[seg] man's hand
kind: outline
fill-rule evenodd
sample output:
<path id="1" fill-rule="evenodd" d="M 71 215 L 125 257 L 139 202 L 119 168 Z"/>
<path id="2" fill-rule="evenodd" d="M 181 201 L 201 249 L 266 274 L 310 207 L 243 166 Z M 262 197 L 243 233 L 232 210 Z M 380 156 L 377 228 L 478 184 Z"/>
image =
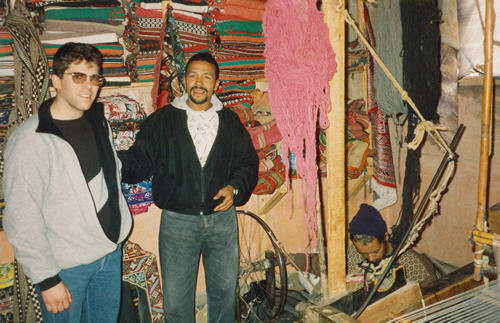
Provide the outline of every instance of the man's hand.
<path id="1" fill-rule="evenodd" d="M 56 313 L 62 312 L 69 307 L 72 302 L 71 294 L 63 282 L 59 282 L 58 284 L 42 292 L 43 301 L 44 301 L 47 311 L 57 314 Z"/>
<path id="2" fill-rule="evenodd" d="M 222 197 L 223 201 L 213 209 L 215 212 L 228 210 L 233 204 L 234 200 L 234 189 L 231 185 L 227 185 L 219 190 L 213 199 L 216 200 Z"/>

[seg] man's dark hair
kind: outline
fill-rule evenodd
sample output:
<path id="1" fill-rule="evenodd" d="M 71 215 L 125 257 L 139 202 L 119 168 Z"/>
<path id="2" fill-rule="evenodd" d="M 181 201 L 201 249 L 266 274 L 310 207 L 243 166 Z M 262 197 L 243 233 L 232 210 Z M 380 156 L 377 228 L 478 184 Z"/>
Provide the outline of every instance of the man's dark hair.
<path id="1" fill-rule="evenodd" d="M 57 51 L 54 57 L 53 62 L 53 74 L 57 75 L 58 77 L 62 78 L 63 74 L 69 67 L 73 63 L 77 63 L 85 61 L 96 64 L 101 70 L 102 59 L 102 55 L 98 49 L 94 46 L 89 44 L 83 43 L 78 43 L 70 42 L 61 46 Z"/>
<path id="2" fill-rule="evenodd" d="M 385 240 L 385 235 L 379 237 L 369 236 L 371 235 L 357 234 L 350 234 L 350 237 L 353 242 L 359 242 L 365 245 L 371 242 L 376 239 L 377 240 L 381 243 L 383 243 Z"/>
<path id="3" fill-rule="evenodd" d="M 216 79 L 219 79 L 219 66 L 217 62 L 213 56 L 209 53 L 198 53 L 190 58 L 186 66 L 186 71 L 187 71 L 189 66 L 192 62 L 199 61 L 204 61 L 209 63 L 215 66 L 215 73 Z"/>

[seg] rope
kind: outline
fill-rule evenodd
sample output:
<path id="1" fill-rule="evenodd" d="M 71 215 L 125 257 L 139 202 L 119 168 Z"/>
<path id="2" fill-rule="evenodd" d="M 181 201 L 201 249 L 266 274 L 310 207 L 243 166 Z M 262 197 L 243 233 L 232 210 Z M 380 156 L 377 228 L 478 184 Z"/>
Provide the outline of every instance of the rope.
<path id="1" fill-rule="evenodd" d="M 426 211 L 421 219 L 417 222 L 415 224 L 407 239 L 405 244 L 398 253 L 397 257 L 398 257 L 408 250 L 410 246 L 414 244 L 419 235 L 419 232 L 430 217 L 434 214 L 438 212 L 438 208 L 439 202 L 445 189 L 446 189 L 449 182 L 454 173 L 456 167 L 454 159 L 453 161 L 452 159 L 448 165 L 447 171 L 441 183 L 431 194 L 429 198 L 429 205 Z M 370 274 L 374 275 L 378 275 L 382 274 L 392 257 L 388 257 L 381 260 L 376 267 L 371 263 L 365 262 L 365 266 L 370 268 Z"/>
<path id="2" fill-rule="evenodd" d="M 398 255 L 400 255 L 408 249 L 416 240 L 419 234 L 419 232 L 423 227 L 427 220 L 434 214 L 438 213 L 439 202 L 445 189 L 447 188 L 449 182 L 455 171 L 456 167 L 455 159 L 450 161 L 447 167 L 447 171 L 441 183 L 431 194 L 429 198 L 429 205 L 426 210 L 422 218 L 417 222 L 415 224 L 405 244 L 401 249 Z"/>
<path id="3" fill-rule="evenodd" d="M 444 126 L 438 126 L 434 125 L 431 121 L 426 120 L 421 122 L 416 126 L 415 131 L 415 137 L 407 146 L 409 149 L 416 150 L 420 145 L 423 139 L 426 132 L 431 132 L 434 128 L 440 131 L 444 131 L 449 129 L 448 128 Z"/>
<path id="4" fill-rule="evenodd" d="M 392 83 L 396 89 L 400 92 L 402 100 L 407 102 L 422 122 L 427 121 L 422 115 L 411 98 L 408 95 L 408 94 L 397 81 L 377 54 L 373 48 L 366 39 L 347 10 L 343 10 L 344 17 L 347 23 L 357 32 L 358 36 L 362 41 L 373 57 L 379 65 L 382 70 L 386 75 Z M 429 121 L 429 122 L 425 127 L 426 132 L 451 156 L 455 156 L 455 153 L 451 150 L 449 146 L 439 133 L 440 128 Z"/>

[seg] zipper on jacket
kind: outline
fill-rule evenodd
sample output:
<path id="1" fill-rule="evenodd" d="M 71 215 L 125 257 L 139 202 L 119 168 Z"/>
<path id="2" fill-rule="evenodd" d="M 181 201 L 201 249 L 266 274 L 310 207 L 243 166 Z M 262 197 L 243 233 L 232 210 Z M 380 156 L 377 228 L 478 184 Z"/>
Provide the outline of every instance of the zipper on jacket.
<path id="1" fill-rule="evenodd" d="M 201 167 L 201 203 L 200 212 L 200 216 L 203 216 L 203 208 L 205 204 L 205 193 L 204 176 L 204 167 Z"/>

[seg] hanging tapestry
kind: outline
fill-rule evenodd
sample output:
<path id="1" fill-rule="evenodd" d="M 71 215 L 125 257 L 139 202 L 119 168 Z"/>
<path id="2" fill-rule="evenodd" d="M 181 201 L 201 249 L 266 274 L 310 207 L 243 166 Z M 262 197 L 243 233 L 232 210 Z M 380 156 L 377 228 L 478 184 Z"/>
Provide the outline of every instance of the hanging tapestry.
<path id="1" fill-rule="evenodd" d="M 346 162 L 347 177 L 350 179 L 356 179 L 363 173 L 367 164 L 369 141 L 370 137 L 367 131 L 370 123 L 370 119 L 365 111 L 365 102 L 361 99 L 357 99 L 350 102 L 347 107 L 347 116 L 346 120 L 347 124 L 347 145 L 346 149 L 347 153 Z"/>
<path id="2" fill-rule="evenodd" d="M 162 296 L 160 278 L 156 257 L 153 253 L 144 250 L 137 244 L 128 240 L 123 247 L 123 259 L 122 280 L 138 288 L 146 293 L 147 297 L 146 304 L 141 303 L 141 307 L 145 305 L 149 307 L 150 318 L 152 323 L 158 323 L 165 322 L 165 318 L 163 310 Z"/>
<path id="3" fill-rule="evenodd" d="M 440 90 L 439 31 L 440 13 L 437 7 L 437 0 L 401 0 L 400 7 L 403 35 L 403 85 L 421 113 L 426 120 L 436 120 L 436 111 Z M 405 168 L 402 197 L 402 210 L 401 221 L 399 225 L 399 232 L 395 232 L 394 236 L 397 240 L 406 231 L 413 216 L 414 199 L 419 187 L 419 157 L 420 151 L 408 149 Z M 407 103 L 408 111 L 408 133 L 406 141 L 411 142 L 415 136 L 414 131 L 420 120 Z"/>
<path id="4" fill-rule="evenodd" d="M 145 120 L 147 116 L 139 102 L 131 98 L 124 95 L 109 95 L 111 96 L 99 97 L 98 102 L 104 103 L 104 114 L 110 124 L 113 134 L 113 142 L 114 146 L 117 151 L 129 149 L 134 142 L 136 133 L 139 131 L 141 123 Z M 132 214 L 136 214 L 145 213 L 153 202 L 152 189 L 151 181 L 148 180 L 133 184 L 122 183 L 122 190 Z"/>
<path id="5" fill-rule="evenodd" d="M 10 113 L 9 128 L 9 134 L 19 124 L 27 119 L 37 111 L 38 107 L 46 98 L 48 94 L 49 80 L 49 69 L 47 59 L 40 43 L 38 32 L 32 23 L 30 14 L 22 1 L 16 1 L 13 9 L 7 17 L 5 24 L 12 36 L 14 52 L 14 63 L 15 75 L 20 76 L 15 78 L 15 91 L 16 103 L 14 113 Z"/>
<path id="6" fill-rule="evenodd" d="M 371 54 L 368 59 L 367 80 L 367 110 L 371 120 L 372 138 L 373 162 L 373 175 L 371 179 L 371 184 L 373 191 L 373 201 L 372 206 L 380 210 L 397 202 L 397 194 L 392 152 L 389 129 L 387 117 L 379 107 L 375 98 L 374 75 L 374 61 Z M 365 33 L 370 41 L 370 45 L 375 48 L 375 41 L 368 10 L 363 2 L 364 11 Z"/>
<path id="7" fill-rule="evenodd" d="M 402 38 L 402 26 L 400 10 L 400 1 L 378 1 L 376 6 L 373 7 L 375 22 L 384 21 L 380 24 L 376 24 L 376 28 L 373 31 L 376 44 L 376 52 L 399 84 L 403 84 L 403 64 L 402 53 L 403 49 Z M 374 71 L 374 88 L 376 89 L 375 98 L 379 108 L 387 115 L 392 117 L 396 121 L 399 114 L 407 115 L 407 109 L 403 101 L 399 92 L 382 70 L 378 64 L 375 64 Z"/>
<path id="8" fill-rule="evenodd" d="M 35 288 L 31 281 L 24 273 L 21 265 L 16 260 L 14 263 L 14 287 L 15 285 L 14 294 L 15 298 L 14 303 L 14 322 L 27 323 L 38 323 L 43 321 L 42 317 L 41 308 Z"/>
<path id="9" fill-rule="evenodd" d="M 172 102 L 176 97 L 181 97 L 184 91 L 183 86 L 184 74 L 186 65 L 181 43 L 179 37 L 179 31 L 172 13 L 172 9 L 168 7 L 166 17 L 163 23 L 162 34 L 161 54 L 156 63 L 155 70 L 155 84 L 152 90 L 153 95 L 158 92 L 157 98 L 153 97 L 154 108 L 158 109 L 166 106 Z"/>
<path id="10" fill-rule="evenodd" d="M 327 113 L 330 108 L 330 90 L 328 84 L 336 70 L 335 56 L 328 37 L 328 29 L 324 21 L 323 14 L 316 8 L 316 1 L 310 0 L 268 0 L 266 4 L 263 25 L 263 29 L 266 41 L 265 54 L 265 74 L 268 81 L 269 95 L 269 102 L 280 131 L 283 136 L 283 148 L 282 152 L 287 174 L 289 167 L 289 153 L 294 153 L 297 172 L 300 177 L 306 180 L 307 192 L 305 212 L 310 244 L 313 249 L 316 245 L 316 186 L 318 174 L 316 160 L 316 149 L 317 123 L 323 128 L 328 127 Z"/>

